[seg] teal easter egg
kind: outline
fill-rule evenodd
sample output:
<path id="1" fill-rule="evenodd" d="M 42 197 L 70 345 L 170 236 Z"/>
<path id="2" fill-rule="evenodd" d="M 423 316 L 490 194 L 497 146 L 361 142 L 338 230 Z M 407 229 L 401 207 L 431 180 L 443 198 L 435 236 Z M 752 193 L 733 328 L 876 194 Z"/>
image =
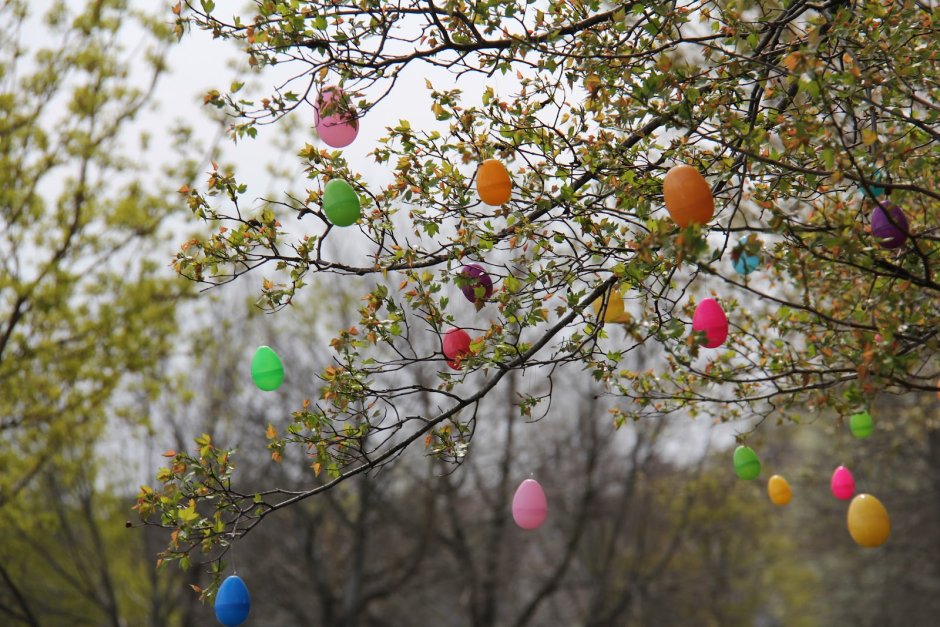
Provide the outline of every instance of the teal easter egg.
<path id="1" fill-rule="evenodd" d="M 730 252 L 734 270 L 739 274 L 746 275 L 756 270 L 759 266 L 761 261 L 760 254 L 762 243 L 755 235 L 751 235 L 740 238 L 738 245 Z"/>

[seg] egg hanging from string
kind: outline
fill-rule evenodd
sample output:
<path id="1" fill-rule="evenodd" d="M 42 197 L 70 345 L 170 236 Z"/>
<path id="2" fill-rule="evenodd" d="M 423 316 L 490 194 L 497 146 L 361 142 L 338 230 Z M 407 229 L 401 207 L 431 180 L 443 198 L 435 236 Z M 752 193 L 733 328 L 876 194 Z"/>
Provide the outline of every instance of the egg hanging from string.
<path id="1" fill-rule="evenodd" d="M 871 232 L 879 246 L 888 249 L 896 249 L 902 247 L 906 242 L 910 232 L 910 227 L 906 216 L 900 207 L 887 201 L 882 201 L 874 209 L 871 216 Z"/>
<path id="2" fill-rule="evenodd" d="M 218 621 L 227 627 L 236 627 L 246 620 L 250 612 L 250 595 L 244 582 L 238 575 L 231 575 L 224 580 L 216 593 L 214 609 Z"/>
<path id="3" fill-rule="evenodd" d="M 616 323 L 625 324 L 630 323 L 632 319 L 629 313 L 625 309 L 624 299 L 620 288 L 616 287 L 612 287 L 608 293 L 606 308 L 604 311 L 603 321 L 606 323 Z M 594 301 L 592 305 L 596 316 L 600 317 L 601 311 L 604 304 L 604 295 Z"/>
<path id="4" fill-rule="evenodd" d="M 733 463 L 735 472 L 740 479 L 747 480 L 752 480 L 757 478 L 761 471 L 761 464 L 757 455 L 754 450 L 749 447 L 744 445 L 740 445 L 735 450 L 733 456 Z"/>
<path id="5" fill-rule="evenodd" d="M 512 503 L 512 512 L 514 520 L 519 527 L 526 530 L 535 530 L 543 524 L 547 516 L 547 502 L 545 494 L 539 483 L 533 479 L 526 479 L 519 486 L 514 495 Z"/>
<path id="6" fill-rule="evenodd" d="M 350 105 L 348 96 L 337 86 L 326 87 L 320 94 L 315 104 L 315 127 L 320 138 L 328 145 L 335 148 L 342 148 L 348 146 L 356 139 L 359 131 L 359 122 L 356 112 Z"/>
<path id="7" fill-rule="evenodd" d="M 322 199 L 323 210 L 328 220 L 333 224 L 340 227 L 345 227 L 354 224 L 361 216 L 361 203 L 358 195 L 348 182 L 341 179 L 331 179 L 325 186 Z"/>
<path id="8" fill-rule="evenodd" d="M 480 164 L 476 174 L 476 182 L 478 194 L 481 200 L 488 205 L 499 206 L 509 202 L 511 196 L 512 182 L 506 167 L 499 161 L 495 159 L 488 159 Z"/>
<path id="9" fill-rule="evenodd" d="M 772 475 L 768 481 L 767 489 L 769 498 L 774 505 L 781 506 L 787 505 L 792 500 L 792 490 L 789 484 L 785 478 L 779 475 Z"/>
<path id="10" fill-rule="evenodd" d="M 481 309 L 492 295 L 494 291 L 494 287 L 493 280 L 483 267 L 478 264 L 470 263 L 461 267 L 459 273 L 463 279 L 460 289 L 465 298 L 476 306 L 477 310 Z"/>
<path id="11" fill-rule="evenodd" d="M 250 371 L 252 380 L 258 388 L 264 391 L 273 391 L 279 388 L 284 379 L 284 369 L 283 364 L 280 358 L 274 350 L 268 346 L 260 346 L 256 350 L 252 359 Z"/>
<path id="12" fill-rule="evenodd" d="M 885 180 L 884 168 L 877 168 L 872 174 L 870 180 L 867 184 L 860 184 L 864 195 L 870 198 L 877 199 L 885 194 L 885 188 L 877 184 Z"/>
<path id="13" fill-rule="evenodd" d="M 699 302 L 693 315 L 692 326 L 694 332 L 704 332 L 706 337 L 704 346 L 708 348 L 715 348 L 721 345 L 727 339 L 729 326 L 727 318 L 719 303 L 713 299 L 707 298 Z"/>
<path id="14" fill-rule="evenodd" d="M 672 219 L 679 227 L 684 228 L 692 224 L 705 225 L 714 215 L 714 201 L 710 187 L 708 183 L 695 167 L 682 164 L 670 169 L 663 180 L 663 191 L 665 206 Z"/>
<path id="15" fill-rule="evenodd" d="M 733 268 L 738 274 L 747 275 L 756 270 L 760 264 L 761 240 L 755 235 L 751 235 L 740 238 L 738 245 L 731 250 L 731 257 Z"/>
<path id="16" fill-rule="evenodd" d="M 849 420 L 849 426 L 851 434 L 858 439 L 866 439 L 873 433 L 873 420 L 869 412 L 863 410 L 851 416 Z"/>
<path id="17" fill-rule="evenodd" d="M 844 466 L 839 465 L 833 472 L 830 483 L 830 490 L 834 497 L 840 500 L 849 500 L 855 493 L 855 482 L 852 473 Z"/>
<path id="18" fill-rule="evenodd" d="M 450 367 L 455 370 L 459 370 L 461 360 L 470 354 L 471 337 L 462 329 L 454 328 L 447 331 L 444 336 L 442 343 L 442 351 Z"/>
<path id="19" fill-rule="evenodd" d="M 891 527 L 889 515 L 882 503 L 874 496 L 867 494 L 860 494 L 852 500 L 847 513 L 847 524 L 849 532 L 854 541 L 861 546 L 868 548 L 877 548 L 886 542 L 890 534 Z"/>

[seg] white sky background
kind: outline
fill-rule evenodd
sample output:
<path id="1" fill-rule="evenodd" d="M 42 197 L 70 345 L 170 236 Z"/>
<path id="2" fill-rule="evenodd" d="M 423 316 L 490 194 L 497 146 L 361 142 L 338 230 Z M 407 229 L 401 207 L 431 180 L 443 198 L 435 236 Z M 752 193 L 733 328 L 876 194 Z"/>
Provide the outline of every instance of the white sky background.
<path id="1" fill-rule="evenodd" d="M 273 88 L 303 69 L 296 65 L 286 64 L 250 73 L 246 72 L 245 55 L 230 44 L 213 40 L 207 32 L 193 30 L 169 50 L 168 65 L 170 70 L 157 87 L 155 102 L 135 123 L 137 130 L 154 129 L 146 161 L 155 164 L 169 163 L 178 158 L 167 135 L 154 130 L 169 127 L 177 119 L 192 126 L 199 143 L 210 146 L 219 131 L 206 114 L 217 110 L 203 105 L 202 96 L 212 88 L 224 93 L 235 78 L 247 81 L 242 93 L 248 98 L 259 98 L 269 94 Z M 259 207 L 261 197 L 280 199 L 284 186 L 268 170 L 269 163 L 296 173 L 297 181 L 290 184 L 295 191 L 313 186 L 314 182 L 306 180 L 297 152 L 305 143 L 319 144 L 312 129 L 314 116 L 312 108 L 304 103 L 290 115 L 297 119 L 298 133 L 290 142 L 291 148 L 287 153 L 276 147 L 281 137 L 276 125 L 259 127 L 258 138 L 233 144 L 226 136 L 220 142 L 222 164 L 233 163 L 239 179 L 250 187 L 247 197 Z M 429 77 L 437 89 L 450 88 L 451 76 L 437 69 L 433 75 L 428 65 L 414 65 L 404 74 L 397 84 L 395 93 L 378 104 L 360 122 L 360 132 L 356 141 L 343 151 L 352 169 L 363 173 L 368 184 L 380 185 L 389 179 L 368 155 L 387 126 L 394 126 L 403 118 L 409 119 L 413 128 L 446 130 L 447 123 L 436 122 L 427 107 L 419 104 L 422 98 L 428 103 L 425 79 Z M 706 418 L 693 422 L 684 417 L 675 417 L 672 430 L 673 436 L 663 449 L 666 456 L 677 461 L 695 461 L 709 441 L 721 448 L 733 442 L 732 434 L 744 426 L 724 425 L 714 429 Z M 123 460 L 127 476 L 137 481 L 150 481 L 161 460 L 156 456 L 169 445 L 158 436 L 149 442 L 156 449 L 143 456 L 127 447 L 121 429 L 114 432 L 115 442 L 106 446 L 109 454 Z M 515 80 L 497 75 L 487 83 L 465 78 L 459 84 L 468 103 L 478 104 L 485 85 L 492 85 L 502 97 L 515 88 Z M 173 224 L 180 231 L 168 235 L 166 272 L 171 273 L 169 262 L 181 242 L 201 226 L 181 207 L 180 220 Z M 133 0 L 139 8 L 153 11 L 155 3 L 161 5 L 167 21 L 171 21 L 170 3 Z M 263 274 L 252 274 L 245 278 L 250 290 L 258 291 Z M 349 245 L 342 254 L 357 262 L 361 247 Z M 248 336 L 241 337 L 248 347 L 263 343 L 263 339 Z M 36 13 L 41 14 L 51 1 L 33 2 Z M 272 324 L 283 324 L 274 318 L 292 316 L 289 308 L 271 318 Z M 218 6 L 246 6 L 243 2 L 220 0 Z M 133 49 L 133 32 L 128 31 L 127 48 Z M 201 175 L 196 184 L 203 186 L 206 178 Z M 616 339 L 618 330 L 613 330 L 610 339 Z M 363 245 L 367 241 L 356 231 Z M 250 10 L 241 13 L 250 17 Z"/>

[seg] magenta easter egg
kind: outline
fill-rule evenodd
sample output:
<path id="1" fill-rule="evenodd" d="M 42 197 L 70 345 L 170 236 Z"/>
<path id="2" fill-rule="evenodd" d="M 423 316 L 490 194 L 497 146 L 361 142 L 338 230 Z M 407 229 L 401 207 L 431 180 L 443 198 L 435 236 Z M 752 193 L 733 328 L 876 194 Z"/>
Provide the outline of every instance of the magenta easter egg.
<path id="1" fill-rule="evenodd" d="M 831 479 L 830 486 L 831 491 L 834 497 L 840 500 L 849 500 L 855 493 L 855 485 L 854 478 L 850 471 L 845 466 L 839 466 L 834 471 Z"/>
<path id="2" fill-rule="evenodd" d="M 694 331 L 706 333 L 706 339 L 704 346 L 708 348 L 715 348 L 721 345 L 727 338 L 729 325 L 725 313 L 719 304 L 713 299 L 708 298 L 702 300 L 697 306 L 693 316 L 692 326 Z"/>
<path id="3" fill-rule="evenodd" d="M 442 344 L 442 351 L 449 365 L 452 369 L 459 370 L 459 360 L 464 357 L 470 354 L 470 350 L 471 338 L 463 329 L 455 328 L 447 331 L 444 336 Z"/>
<path id="4" fill-rule="evenodd" d="M 514 520 L 520 528 L 528 530 L 535 530 L 543 524 L 547 516 L 547 501 L 543 490 L 539 483 L 533 479 L 526 479 L 520 484 L 515 493 L 512 504 L 512 512 Z"/>
<path id="5" fill-rule="evenodd" d="M 359 129 L 359 125 L 355 110 L 351 106 L 348 99 L 343 91 L 337 87 L 327 87 L 321 93 L 317 101 L 315 109 L 315 125 L 317 132 L 322 140 L 331 147 L 338 148 L 346 147 L 356 139 Z"/>
<path id="6" fill-rule="evenodd" d="M 463 285 L 460 289 L 467 300 L 479 306 L 493 295 L 493 280 L 485 270 L 479 264 L 466 264 L 460 270 L 461 276 L 465 278 Z"/>
<path id="7" fill-rule="evenodd" d="M 909 236 L 909 223 L 901 208 L 889 202 L 881 202 L 874 209 L 871 216 L 871 231 L 877 242 L 881 246 L 888 249 L 895 249 L 903 246 Z"/>

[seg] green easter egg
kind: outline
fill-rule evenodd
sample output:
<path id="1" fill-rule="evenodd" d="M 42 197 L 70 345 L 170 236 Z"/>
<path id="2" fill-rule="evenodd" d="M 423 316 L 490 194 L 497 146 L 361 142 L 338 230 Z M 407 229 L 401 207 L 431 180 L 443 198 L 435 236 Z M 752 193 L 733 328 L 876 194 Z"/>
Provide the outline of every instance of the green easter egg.
<path id="1" fill-rule="evenodd" d="M 332 179 L 325 185 L 322 201 L 323 210 L 331 223 L 337 226 L 343 227 L 353 225 L 361 216 L 361 205 L 359 197 L 350 185 L 345 181 L 340 179 Z"/>
<path id="2" fill-rule="evenodd" d="M 872 434 L 873 428 L 873 419 L 867 411 L 862 411 L 851 416 L 849 423 L 850 430 L 854 437 L 861 439 L 867 438 Z"/>
<path id="3" fill-rule="evenodd" d="M 277 389 L 282 383 L 284 379 L 284 368 L 280 358 L 274 350 L 267 346 L 261 346 L 256 350 L 251 363 L 251 376 L 253 381 L 257 387 L 264 391 L 272 391 Z"/>
<path id="4" fill-rule="evenodd" d="M 733 461 L 735 471 L 738 477 L 745 480 L 751 480 L 755 479 L 759 476 L 761 469 L 761 464 L 755 452 L 749 447 L 741 445 L 734 450 Z"/>

